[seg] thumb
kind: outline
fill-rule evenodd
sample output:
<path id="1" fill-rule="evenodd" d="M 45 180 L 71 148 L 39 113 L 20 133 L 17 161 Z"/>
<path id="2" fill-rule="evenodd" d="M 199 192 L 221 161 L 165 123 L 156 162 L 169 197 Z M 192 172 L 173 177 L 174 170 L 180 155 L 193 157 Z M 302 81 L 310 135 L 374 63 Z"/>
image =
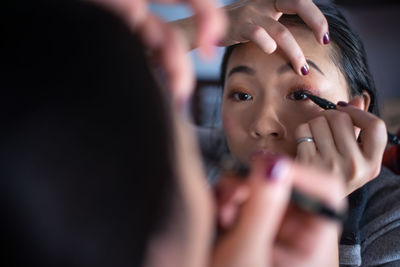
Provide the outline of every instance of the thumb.
<path id="1" fill-rule="evenodd" d="M 282 218 L 290 198 L 290 194 L 291 180 L 288 176 L 290 167 L 290 162 L 288 158 L 267 157 L 263 157 L 256 160 L 253 166 L 253 170 L 249 176 L 249 180 L 250 196 L 247 202 L 243 206 L 240 217 L 237 220 L 237 230 L 242 232 L 246 231 L 248 236 L 258 242 L 272 243 L 277 232 Z"/>
<path id="2" fill-rule="evenodd" d="M 290 162 L 287 158 L 267 157 L 255 159 L 252 170 L 248 178 L 248 184 L 250 191 L 250 195 L 247 201 L 241 207 L 235 222 L 233 226 L 218 240 L 214 256 L 214 266 L 265 266 L 270 252 L 281 221 L 289 201 L 291 183 L 291 179 L 287 175 L 291 166 Z"/>

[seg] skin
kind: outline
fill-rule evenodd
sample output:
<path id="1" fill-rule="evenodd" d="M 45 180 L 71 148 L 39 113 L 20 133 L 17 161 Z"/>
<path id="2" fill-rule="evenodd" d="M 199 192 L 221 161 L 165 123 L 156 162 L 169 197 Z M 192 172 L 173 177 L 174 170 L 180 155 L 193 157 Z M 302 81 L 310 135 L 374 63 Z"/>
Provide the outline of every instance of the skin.
<path id="1" fill-rule="evenodd" d="M 176 154 L 175 156 L 177 179 L 177 186 L 179 189 L 179 199 L 177 199 L 175 209 L 168 224 L 167 230 L 153 241 L 150 247 L 148 262 L 145 266 L 152 267 L 203 267 L 208 266 L 210 259 L 211 247 L 213 236 L 215 207 L 212 196 L 212 193 L 207 183 L 206 177 L 201 162 L 200 154 L 198 150 L 195 134 L 192 128 L 184 119 L 181 114 L 175 113 L 175 142 L 174 140 Z"/>
<path id="2" fill-rule="evenodd" d="M 266 170 L 271 168 L 271 161 L 260 156 L 252 164 L 252 172 L 242 181 L 240 186 L 245 193 L 235 201 L 237 211 L 229 226 L 224 227 L 223 235 L 215 239 L 215 224 L 220 211 L 216 210 L 217 204 L 206 181 L 197 146 L 195 134 L 192 127 L 179 113 L 175 111 L 174 116 L 177 182 L 180 193 L 176 207 L 164 232 L 160 234 L 150 243 L 146 266 L 202 267 L 277 266 L 337 266 L 337 234 L 342 226 L 335 221 L 325 219 L 306 212 L 298 211 L 287 214 L 291 187 L 295 186 L 308 194 L 317 198 L 338 211 L 346 207 L 341 199 L 344 187 L 340 180 L 329 174 L 294 163 L 287 159 L 277 159 L 280 164 L 272 176 L 266 175 Z M 231 175 L 226 174 L 225 178 L 236 178 Z M 298 235 L 302 236 L 302 242 L 298 242 Z M 289 234 L 295 231 L 296 235 Z"/>
<path id="3" fill-rule="evenodd" d="M 222 103 L 222 120 L 229 148 L 234 155 L 243 162 L 250 163 L 254 154 L 284 154 L 300 162 L 327 170 L 344 178 L 348 185 L 347 195 L 378 175 L 383 153 L 386 143 L 386 130 L 383 121 L 367 112 L 370 101 L 369 95 L 365 92 L 359 96 L 350 97 L 348 85 L 344 76 L 331 58 L 333 46 L 321 46 L 315 39 L 311 30 L 302 26 L 290 26 L 289 29 L 302 49 L 311 68 L 308 76 L 298 76 L 289 63 L 289 60 L 279 48 L 275 53 L 268 55 L 251 43 L 241 45 L 233 51 L 228 63 Z M 337 110 L 324 110 L 306 98 L 296 98 L 295 91 L 305 91 L 333 102 L 343 101 L 351 103 L 346 107 L 337 106 Z M 315 142 L 304 142 L 297 145 L 296 140 L 303 137 L 312 137 Z M 356 141 L 362 128 L 361 145 Z"/>
<path id="4" fill-rule="evenodd" d="M 194 75 L 192 65 L 187 54 L 188 50 L 198 47 L 203 56 L 210 57 L 214 54 L 214 45 L 228 46 L 232 44 L 253 41 L 267 53 L 273 53 L 278 46 L 285 52 L 299 75 L 303 75 L 301 69 L 307 65 L 303 53 L 296 41 L 286 27 L 277 21 L 284 14 L 298 14 L 313 30 L 316 39 L 320 44 L 324 44 L 324 38 L 328 33 L 328 25 L 326 19 L 314 3 L 310 0 L 240 0 L 223 8 L 216 8 L 219 4 L 214 0 L 86 0 L 106 7 L 121 17 L 132 30 L 142 37 L 143 42 L 149 50 L 153 63 L 160 65 L 165 73 L 167 87 L 179 105 L 188 100 L 194 89 Z M 196 15 L 188 18 L 171 23 L 167 23 L 147 9 L 150 2 L 157 2 L 166 4 L 187 3 Z"/>
<path id="5" fill-rule="evenodd" d="M 329 36 L 328 29 L 328 24 L 322 13 L 314 3 L 310 0 L 296 1 L 298 0 L 240 0 L 224 7 L 229 21 L 226 34 L 214 45 L 227 46 L 250 41 L 258 45 L 267 54 L 273 53 L 278 47 L 286 54 L 299 75 L 303 75 L 301 69 L 304 66 L 308 66 L 303 54 L 295 39 L 286 26 L 282 24 L 278 21 L 282 14 L 298 14 L 313 31 L 316 39 L 321 45 L 326 44 L 324 37 Z M 182 19 L 172 23 L 183 31 L 190 48 L 196 48 L 196 30 L 193 23 L 193 17 Z"/>
<path id="6" fill-rule="evenodd" d="M 344 206 L 341 200 L 344 185 L 331 174 L 297 165 L 286 159 L 279 169 L 274 170 L 274 176 L 266 175 L 266 170 L 273 168 L 272 162 L 260 157 L 251 164 L 252 171 L 241 185 L 247 193 L 236 203 L 238 212 L 230 220 L 229 229 L 225 228 L 223 236 L 214 240 L 215 229 L 214 224 L 218 218 L 221 210 L 216 211 L 214 200 L 205 180 L 193 130 L 175 109 L 174 118 L 177 183 L 180 191 L 179 200 L 164 231 L 155 236 L 149 243 L 145 266 L 168 266 L 181 267 L 222 266 L 226 267 L 245 266 L 337 266 L 337 234 L 340 229 L 340 224 L 305 212 L 298 212 L 289 217 L 285 215 L 289 202 L 291 187 L 296 186 L 335 209 L 343 210 Z M 91 0 L 112 9 L 124 19 L 131 28 L 141 36 L 146 46 L 160 56 L 159 60 L 166 74 L 173 98 L 173 108 L 181 109 L 182 100 L 189 97 L 192 91 L 193 74 L 184 51 L 185 44 L 177 31 L 146 10 L 146 0 L 139 1 L 123 0 L 116 1 L 102 0 Z M 314 29 L 316 38 L 321 42 L 323 36 L 327 31 L 327 22 L 311 0 L 302 1 L 290 0 L 270 0 L 268 1 L 245 1 L 256 11 L 265 2 L 263 15 L 267 13 L 269 24 L 245 20 L 234 21 L 246 25 L 233 34 L 232 41 L 241 42 L 254 38 L 269 53 L 279 45 L 287 52 L 299 75 L 299 67 L 304 65 L 304 58 L 294 39 L 286 29 L 275 20 L 284 13 L 297 13 Z M 196 12 L 200 29 L 197 35 L 197 44 L 206 51 L 209 46 L 216 43 L 222 36 L 224 25 L 223 15 L 211 7 L 210 1 L 192 0 L 188 1 Z M 293 231 L 304 236 L 300 245 L 294 235 L 285 236 L 280 233 Z M 245 36 L 243 41 L 242 34 L 248 32 L 250 26 L 250 36 Z M 166 0 L 161 2 L 178 2 Z"/>
<path id="7" fill-rule="evenodd" d="M 302 27 L 291 27 L 290 30 L 297 40 L 304 52 L 306 59 L 312 61 L 323 73 L 316 69 L 313 64 L 309 64 L 311 68 L 310 74 L 303 77 L 297 75 L 290 66 L 286 57 L 279 51 L 270 55 L 266 55 L 252 43 L 241 46 L 234 50 L 227 67 L 226 84 L 224 88 L 222 108 L 223 125 L 227 136 L 228 145 L 232 152 L 245 162 L 249 162 L 252 155 L 259 150 L 271 151 L 289 155 L 294 158 L 297 152 L 295 132 L 298 126 L 315 118 L 320 115 L 322 109 L 308 100 L 294 100 L 293 91 L 304 89 L 315 95 L 325 98 L 335 103 L 341 100 L 349 101 L 348 87 L 344 78 L 331 59 L 331 48 L 327 46 L 320 46 L 312 36 L 312 32 Z M 240 101 L 238 93 L 245 93 L 251 95 L 252 100 Z M 239 66 L 247 66 L 249 70 L 233 72 L 228 76 L 231 71 Z"/>
<path id="8" fill-rule="evenodd" d="M 222 118 L 228 145 L 232 153 L 241 161 L 252 165 L 260 155 L 269 157 L 283 154 L 301 163 L 308 171 L 317 168 L 326 172 L 302 188 L 309 191 L 319 179 L 324 180 L 328 174 L 346 183 L 346 190 L 341 197 L 346 196 L 376 176 L 379 172 L 381 159 L 386 142 L 386 131 L 382 120 L 367 112 L 370 101 L 369 95 L 364 92 L 361 96 L 351 97 L 345 78 L 331 58 L 333 46 L 319 46 L 309 29 L 301 26 L 296 27 L 290 26 L 289 29 L 296 39 L 311 67 L 310 75 L 304 76 L 297 75 L 284 51 L 278 50 L 269 56 L 253 43 L 242 44 L 234 50 L 228 63 L 225 79 L 222 107 Z M 325 265 L 338 266 L 338 238 L 340 231 L 321 234 L 328 238 L 320 245 L 325 250 L 307 257 L 309 261 L 301 263 L 300 258 L 311 253 L 310 245 L 321 242 L 315 233 L 311 234 L 315 222 L 309 220 L 300 210 L 289 204 L 283 216 L 272 250 L 266 253 L 271 258 L 272 266 L 291 266 L 298 265 L 309 266 L 325 260 Z M 234 225 L 236 220 L 244 213 L 240 209 L 245 203 L 244 199 L 251 198 L 253 192 L 249 191 L 249 186 L 242 180 L 225 177 L 219 181 L 217 187 L 221 196 L 218 202 L 218 220 L 222 228 L 228 232 Z M 301 89 L 335 103 L 345 101 L 351 104 L 345 107 L 337 106 L 337 110 L 325 111 L 307 99 L 296 98 L 293 92 Z M 314 141 L 297 145 L 296 140 L 302 137 L 313 137 Z M 243 252 L 243 246 L 231 246 L 236 253 Z M 362 128 L 361 138 L 364 143 L 359 144 L 356 139 L 360 134 Z M 287 253 L 291 248 L 301 253 Z M 328 190 L 321 195 L 328 196 L 332 193 Z M 241 243 L 246 240 L 246 236 L 240 236 Z M 239 266 L 248 266 L 243 262 Z"/>

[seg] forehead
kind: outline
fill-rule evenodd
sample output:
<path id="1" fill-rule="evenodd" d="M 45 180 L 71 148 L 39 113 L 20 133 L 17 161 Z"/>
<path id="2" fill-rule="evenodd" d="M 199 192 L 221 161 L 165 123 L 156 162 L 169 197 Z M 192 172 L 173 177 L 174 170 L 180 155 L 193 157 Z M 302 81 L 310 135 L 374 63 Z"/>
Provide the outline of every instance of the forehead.
<path id="1" fill-rule="evenodd" d="M 254 68 L 255 70 L 260 69 L 265 73 L 270 73 L 283 65 L 288 63 L 289 60 L 285 53 L 279 48 L 273 53 L 268 55 L 259 48 L 253 43 L 250 42 L 245 44 L 240 45 L 234 49 L 228 63 L 226 73 L 228 73 L 231 68 L 238 65 L 245 65 Z M 322 45 L 318 43 L 312 31 L 304 26 L 288 26 L 288 28 L 294 37 L 303 52 L 306 59 L 312 61 L 317 64 L 320 69 L 325 73 L 336 76 L 341 75 L 340 70 L 332 59 L 332 45 Z"/>

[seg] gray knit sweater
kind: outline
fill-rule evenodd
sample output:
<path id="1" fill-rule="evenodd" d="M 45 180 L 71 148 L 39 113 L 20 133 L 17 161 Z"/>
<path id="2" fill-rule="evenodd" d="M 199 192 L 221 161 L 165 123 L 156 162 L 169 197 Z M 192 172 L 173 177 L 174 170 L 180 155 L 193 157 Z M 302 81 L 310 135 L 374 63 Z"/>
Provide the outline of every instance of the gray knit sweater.
<path id="1" fill-rule="evenodd" d="M 339 248 L 340 262 L 341 266 L 400 266 L 400 176 L 395 175 L 389 170 L 383 167 L 379 176 L 361 188 L 354 192 L 349 197 L 350 211 L 350 216 L 345 224 Z"/>
<path id="2" fill-rule="evenodd" d="M 395 175 L 389 170 L 383 167 L 379 176 L 356 191 L 349 196 L 349 217 L 345 224 L 339 247 L 340 265 L 343 266 L 386 266 L 384 267 L 400 266 L 400 177 Z M 210 182 L 215 183 L 217 179 L 219 171 L 217 163 L 220 156 L 228 150 L 222 129 L 208 129 L 202 128 L 197 130 L 205 164 Z"/>

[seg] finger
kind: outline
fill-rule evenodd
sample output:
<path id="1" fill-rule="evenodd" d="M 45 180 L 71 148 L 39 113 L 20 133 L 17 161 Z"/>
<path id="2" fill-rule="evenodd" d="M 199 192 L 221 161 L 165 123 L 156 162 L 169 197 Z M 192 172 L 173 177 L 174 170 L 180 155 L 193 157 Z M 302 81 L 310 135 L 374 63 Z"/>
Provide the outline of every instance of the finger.
<path id="1" fill-rule="evenodd" d="M 269 54 L 273 53 L 276 49 L 277 48 L 277 44 L 265 30 L 263 27 L 250 23 L 248 23 L 243 26 L 243 28 L 241 36 L 243 39 L 248 40 L 253 42 L 261 48 L 265 53 Z"/>
<path id="2" fill-rule="evenodd" d="M 236 177 L 230 176 L 223 176 L 220 181 L 216 187 L 217 207 L 217 213 L 218 223 L 222 230 L 226 230 L 232 225 L 234 221 L 237 216 L 238 211 L 242 203 L 246 201 L 249 195 L 249 190 L 244 180 Z"/>
<path id="3" fill-rule="evenodd" d="M 327 205 L 342 211 L 346 207 L 346 203 L 344 200 L 346 186 L 345 181 L 342 177 L 338 177 L 331 173 L 327 173 L 327 172 L 298 163 L 293 163 L 289 171 L 288 176 L 291 176 L 293 180 L 293 187 L 302 192 L 321 201 Z"/>
<path id="4" fill-rule="evenodd" d="M 314 142 L 303 142 L 298 144 L 297 145 L 297 153 L 296 158 L 299 162 L 308 163 L 312 162 L 312 160 L 317 153 L 316 147 Z M 305 123 L 298 126 L 295 133 L 296 139 L 296 141 L 300 139 L 300 138 L 309 137 L 313 138 L 310 127 L 308 123 Z"/>
<path id="5" fill-rule="evenodd" d="M 248 200 L 243 206 L 241 213 L 236 225 L 238 231 L 246 232 L 249 237 L 253 236 L 255 242 L 263 238 L 262 242 L 272 242 L 279 227 L 280 221 L 283 215 L 289 200 L 289 196 L 291 180 L 287 174 L 291 164 L 287 158 L 259 157 L 254 165 L 253 169 L 248 178 L 249 180 L 250 196 Z"/>
<path id="6" fill-rule="evenodd" d="M 217 8 L 217 3 L 213 0 L 188 0 L 187 2 L 190 4 L 195 14 L 195 18 L 197 26 L 197 43 L 201 51 L 204 56 L 209 57 L 213 54 L 214 48 L 222 39 L 226 29 L 227 23 L 227 19 L 225 13 L 221 9 Z"/>
<path id="7" fill-rule="evenodd" d="M 280 11 L 287 14 L 298 14 L 302 19 L 312 30 L 318 42 L 325 44 L 329 43 L 329 30 L 328 23 L 325 17 L 318 7 L 310 0 L 299 0 L 295 1 L 291 0 L 276 0 L 276 8 Z"/>
<path id="8" fill-rule="evenodd" d="M 180 34 L 173 30 L 172 29 L 170 37 L 170 41 L 167 45 L 166 43 L 161 50 L 162 51 L 161 62 L 165 70 L 166 75 L 169 86 L 172 90 L 174 98 L 177 102 L 180 106 L 181 104 L 189 99 L 194 89 L 194 85 L 195 79 L 194 74 L 193 67 L 188 54 L 186 53 L 187 49 L 185 43 Z"/>
<path id="9" fill-rule="evenodd" d="M 232 266 L 230 264 L 234 264 L 233 266 L 266 266 L 266 259 L 271 256 L 265 254 L 270 252 L 282 218 L 288 204 L 291 181 L 287 175 L 290 164 L 287 159 L 280 159 L 269 160 L 270 164 L 267 167 L 265 160 L 258 159 L 254 165 L 250 174 L 247 178 L 247 182 L 250 189 L 250 194 L 248 200 L 242 205 L 237 219 L 235 223 L 225 235 L 218 241 L 214 250 L 214 254 L 213 261 L 216 266 Z M 231 255 L 228 259 L 225 255 Z"/>
<path id="10" fill-rule="evenodd" d="M 137 31 L 141 38 L 144 44 L 151 49 L 155 50 L 161 48 L 164 43 L 168 41 L 169 36 L 164 31 L 170 31 L 168 27 L 161 19 L 154 15 L 149 14 L 142 22 L 138 27 Z"/>
<path id="11" fill-rule="evenodd" d="M 344 102 L 338 102 L 337 109 L 348 114 L 352 120 L 353 124 L 361 129 L 360 140 L 361 138 L 361 148 L 365 157 L 373 161 L 378 161 L 382 158 L 387 142 L 387 132 L 385 123 L 380 119 L 374 115 L 370 113 L 357 108 Z"/>
<path id="12" fill-rule="evenodd" d="M 194 87 L 194 75 L 191 62 L 186 52 L 187 50 L 186 45 L 180 33 L 172 27 L 162 22 L 158 17 L 149 14 L 146 18 L 146 22 L 142 23 L 138 31 L 144 42 L 152 51 L 157 58 L 165 74 L 168 86 L 176 102 L 181 102 L 190 97 Z"/>
<path id="13" fill-rule="evenodd" d="M 265 28 L 268 33 L 275 41 L 280 49 L 285 53 L 292 65 L 296 73 L 300 75 L 307 75 L 309 72 L 309 67 L 306 61 L 303 53 L 297 42 L 289 30 L 285 26 L 278 22 L 272 19 L 267 19 L 265 23 L 261 26 Z"/>
<path id="14" fill-rule="evenodd" d="M 331 130 L 326 118 L 324 116 L 320 116 L 310 121 L 309 122 L 310 128 L 316 147 L 319 153 L 323 158 L 327 158 L 327 157 L 331 158 L 333 153 L 336 153 L 336 147 Z"/>
<path id="15" fill-rule="evenodd" d="M 353 122 L 348 114 L 337 110 L 329 110 L 324 112 L 324 116 L 326 117 L 332 133 L 336 147 L 338 151 L 343 157 L 348 158 L 356 159 L 361 157 L 360 150 L 355 135 Z"/>
<path id="16" fill-rule="evenodd" d="M 215 191 L 217 199 L 218 204 L 221 205 L 228 202 L 233 198 L 236 193 L 236 191 L 241 189 L 240 188 L 246 183 L 244 179 L 241 179 L 230 173 L 224 173 L 220 178 L 216 186 L 215 187 Z"/>
<path id="17" fill-rule="evenodd" d="M 305 259 L 312 254 L 315 248 L 326 248 L 329 244 L 337 246 L 337 235 L 341 226 L 340 222 L 333 220 L 329 220 L 321 216 L 317 216 L 313 213 L 307 212 L 295 205 L 290 205 L 281 225 L 277 238 L 276 245 L 294 249 Z M 304 194 L 321 202 L 327 206 L 341 213 L 345 211 L 347 205 L 344 199 L 345 193 L 345 185 L 344 180 L 326 172 L 311 168 L 302 164 L 294 163 L 291 167 L 289 174 L 293 180 L 293 187 Z M 285 266 L 293 266 L 294 263 L 286 260 L 282 258 L 283 254 L 278 254 L 277 257 L 285 263 Z M 334 250 L 329 247 L 331 252 L 323 255 L 332 255 Z"/>

